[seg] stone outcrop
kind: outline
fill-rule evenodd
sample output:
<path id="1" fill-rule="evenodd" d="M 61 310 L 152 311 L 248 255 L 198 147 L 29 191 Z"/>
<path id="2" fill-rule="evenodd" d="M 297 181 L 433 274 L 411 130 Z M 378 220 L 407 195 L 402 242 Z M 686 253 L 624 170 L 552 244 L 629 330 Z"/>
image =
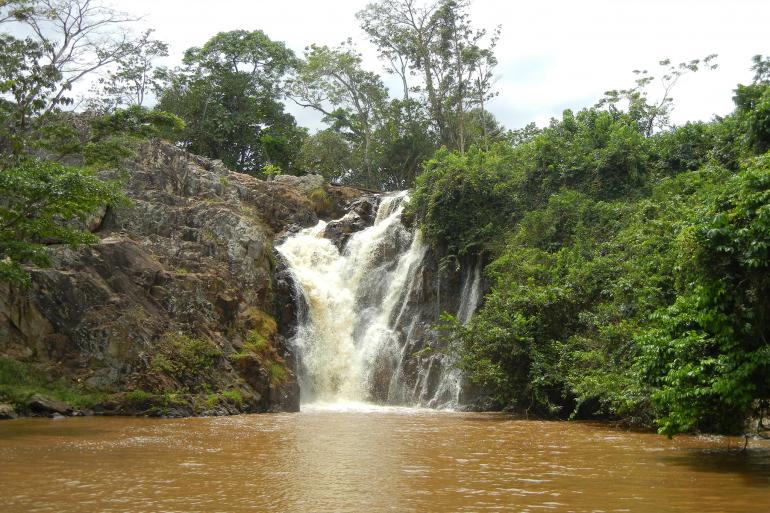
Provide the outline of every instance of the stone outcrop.
<path id="1" fill-rule="evenodd" d="M 331 240 L 341 252 L 345 245 L 353 233 L 357 232 L 373 224 L 375 220 L 377 210 L 378 198 L 370 195 L 359 198 L 354 200 L 347 205 L 347 212 L 341 218 L 330 221 L 324 229 L 323 236 Z"/>
<path id="2" fill-rule="evenodd" d="M 13 406 L 9 404 L 4 403 L 0 403 L 0 420 L 14 419 L 18 417 Z"/>
<path id="3" fill-rule="evenodd" d="M 0 283 L 0 356 L 26 363 L 47 376 L 48 381 L 103 395 L 98 404 L 89 405 L 98 413 L 218 414 L 298 409 L 298 393 L 287 336 L 292 323 L 294 302 L 286 273 L 276 273 L 280 264 L 273 249 L 274 239 L 290 227 L 307 227 L 322 218 L 331 219 L 363 193 L 350 188 L 326 185 L 317 177 L 279 177 L 268 182 L 227 170 L 222 163 L 191 155 L 167 143 L 155 141 L 142 146 L 137 157 L 120 172 L 106 173 L 108 177 L 122 180 L 129 204 L 108 207 L 87 223 L 102 238 L 100 243 L 75 249 L 56 245 L 49 247 L 53 265 L 47 268 L 30 268 L 31 285 L 27 288 Z M 23 413 L 50 414 L 30 405 Z"/>

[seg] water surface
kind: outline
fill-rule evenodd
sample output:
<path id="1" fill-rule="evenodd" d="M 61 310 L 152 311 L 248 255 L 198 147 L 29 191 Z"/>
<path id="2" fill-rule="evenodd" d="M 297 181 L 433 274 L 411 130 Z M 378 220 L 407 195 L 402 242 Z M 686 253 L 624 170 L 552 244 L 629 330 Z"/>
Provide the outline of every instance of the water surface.
<path id="1" fill-rule="evenodd" d="M 770 446 L 754 441 L 749 453 L 738 454 L 742 439 L 681 437 L 671 441 L 657 435 L 626 432 L 595 424 L 517 420 L 501 415 L 336 405 L 311 408 L 297 414 L 271 414 L 213 418 L 169 419 L 119 418 L 28 419 L 0 422 L 0 494 L 3 512 L 361 512 L 538 511 L 723 512 L 770 511 Z"/>

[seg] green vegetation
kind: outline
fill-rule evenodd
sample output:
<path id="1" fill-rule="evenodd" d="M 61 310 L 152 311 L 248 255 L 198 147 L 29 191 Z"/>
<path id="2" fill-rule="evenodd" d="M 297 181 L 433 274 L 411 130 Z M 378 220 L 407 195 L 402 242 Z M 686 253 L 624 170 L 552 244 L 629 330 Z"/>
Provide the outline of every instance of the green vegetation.
<path id="1" fill-rule="evenodd" d="M 276 361 L 270 363 L 268 367 L 268 374 L 270 379 L 271 385 L 276 386 L 280 385 L 286 382 L 289 377 L 289 373 L 284 363 Z"/>
<path id="2" fill-rule="evenodd" d="M 326 191 L 322 186 L 311 191 L 309 195 L 309 198 L 313 206 L 313 208 L 317 213 L 321 214 L 327 211 L 331 205 L 331 202 Z"/>
<path id="3" fill-rule="evenodd" d="M 285 383 L 290 376 L 284 360 L 274 346 L 272 341 L 277 332 L 277 325 L 272 317 L 261 311 L 253 309 L 244 314 L 255 327 L 247 333 L 241 350 L 228 356 L 235 365 L 247 366 L 254 362 L 258 363 L 260 368 L 264 369 L 272 386 L 278 386 Z"/>
<path id="4" fill-rule="evenodd" d="M 229 390 L 221 393 L 220 397 L 233 403 L 240 408 L 243 404 L 243 398 L 240 392 L 236 390 Z"/>
<path id="5" fill-rule="evenodd" d="M 279 102 L 281 81 L 296 60 L 293 53 L 280 42 L 273 41 L 260 30 L 251 31 L 238 30 L 217 34 L 201 47 L 188 49 L 185 54 L 182 67 L 167 73 L 165 86 L 160 92 L 158 108 L 179 116 L 188 123 L 178 139 L 185 148 L 195 153 L 222 160 L 227 166 L 242 172 L 261 174 L 265 165 L 274 164 L 286 170 L 293 170 L 297 152 L 306 134 L 305 130 L 296 126 L 294 118 L 283 111 L 283 105 Z"/>
<path id="6" fill-rule="evenodd" d="M 18 159 L 0 172 L 0 279 L 8 281 L 26 281 L 27 275 L 21 266 L 26 263 L 45 266 L 49 262 L 45 247 L 47 240 L 74 245 L 96 241 L 97 237 L 72 221 L 84 222 L 90 214 L 100 207 L 121 201 L 117 185 L 99 180 L 89 171 L 29 157 Z"/>
<path id="7" fill-rule="evenodd" d="M 4 357 L 0 357 L 0 402 L 6 402 L 16 406 L 24 406 L 33 394 L 41 394 L 67 403 L 75 408 L 84 408 L 89 407 L 106 399 L 109 394 L 76 386 L 63 379 L 55 379 L 41 366 Z"/>
<path id="8" fill-rule="evenodd" d="M 52 243 L 80 244 L 96 242 L 97 237 L 86 230 L 85 221 L 98 209 L 123 202 L 118 183 L 101 180 L 98 171 L 107 168 L 118 168 L 126 157 L 131 156 L 139 140 L 155 137 L 170 137 L 185 127 L 183 121 L 174 115 L 141 107 L 145 82 L 140 83 L 123 74 L 101 98 L 114 96 L 139 98 L 138 104 L 114 101 L 112 110 L 92 110 L 81 115 L 61 111 L 74 101 L 69 95 L 73 85 L 97 72 L 117 65 L 121 72 L 138 67 L 138 58 L 164 54 L 163 45 L 149 38 L 149 31 L 136 39 L 111 31 L 112 24 L 132 20 L 111 9 L 91 2 L 59 0 L 9 0 L 0 4 L 0 85 L 0 249 L 0 281 L 25 282 L 28 278 L 23 265 L 48 265 L 46 246 Z M 22 40 L 6 31 L 12 29 L 30 35 Z M 65 160 L 83 163 L 79 167 L 61 164 Z"/>
<path id="9" fill-rule="evenodd" d="M 163 335 L 156 343 L 149 367 L 151 372 L 170 377 L 178 381 L 193 392 L 204 385 L 210 378 L 216 362 L 222 356 L 222 352 L 209 341 L 187 335 L 180 332 L 171 332 Z"/>
<path id="10" fill-rule="evenodd" d="M 427 239 L 446 255 L 491 254 L 486 273 L 492 285 L 481 310 L 466 327 L 446 315 L 441 325 L 460 352 L 462 365 L 472 380 L 485 386 L 502 408 L 560 417 L 607 417 L 638 425 L 655 425 L 667 435 L 696 430 L 741 433 L 748 418 L 766 415 L 770 397 L 770 302 L 770 158 L 762 114 L 764 97 L 770 91 L 764 58 L 755 58 L 756 82 L 736 88 L 736 112 L 727 118 L 656 131 L 649 129 L 667 116 L 666 105 L 649 105 L 639 89 L 628 113 L 604 102 L 575 114 L 569 111 L 547 128 L 511 145 L 492 146 L 488 151 L 438 152 L 419 178 L 411 207 Z"/>
<path id="11" fill-rule="evenodd" d="M 511 170 L 515 156 L 511 148 L 501 143 L 486 151 L 474 146 L 465 155 L 442 148 L 424 164 L 424 173 L 418 177 L 416 187 L 409 205 L 411 213 L 420 219 L 420 225 L 424 235 L 445 253 L 460 256 L 483 249 L 506 224 L 516 207 L 516 198 L 509 189 L 513 180 Z"/>

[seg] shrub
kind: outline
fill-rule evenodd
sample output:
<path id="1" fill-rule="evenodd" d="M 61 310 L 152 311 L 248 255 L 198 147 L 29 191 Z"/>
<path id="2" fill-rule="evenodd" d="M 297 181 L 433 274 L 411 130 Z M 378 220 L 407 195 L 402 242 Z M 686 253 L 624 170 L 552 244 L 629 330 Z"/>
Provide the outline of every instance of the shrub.
<path id="1" fill-rule="evenodd" d="M 150 369 L 157 373 L 167 375 L 182 383 L 194 388 L 209 378 L 215 364 L 222 355 L 221 351 L 212 343 L 206 340 L 186 335 L 180 332 L 171 332 L 165 334 L 157 341 L 154 354 L 150 362 Z"/>

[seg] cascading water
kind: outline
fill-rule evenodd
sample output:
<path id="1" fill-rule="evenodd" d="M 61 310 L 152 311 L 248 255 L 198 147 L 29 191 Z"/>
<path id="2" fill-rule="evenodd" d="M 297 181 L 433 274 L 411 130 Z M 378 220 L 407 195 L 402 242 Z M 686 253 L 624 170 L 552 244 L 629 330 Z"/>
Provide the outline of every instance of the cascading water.
<path id="1" fill-rule="evenodd" d="M 461 402 L 460 396 L 464 383 L 463 373 L 457 368 L 455 355 L 444 353 L 438 353 L 430 357 L 427 363 L 418 375 L 417 383 L 419 402 L 433 408 L 456 408 Z M 470 320 L 480 301 L 481 297 L 482 260 L 479 258 L 474 266 L 470 268 L 464 273 L 460 294 L 460 303 L 456 315 L 457 320 L 464 324 Z"/>
<path id="2" fill-rule="evenodd" d="M 426 333 L 420 303 L 425 301 L 423 287 L 428 248 L 418 231 L 410 231 L 400 220 L 409 194 L 401 192 L 381 198 L 373 225 L 353 233 L 341 251 L 324 235 L 328 225 L 323 221 L 290 237 L 277 248 L 286 260 L 294 276 L 296 285 L 308 308 L 305 316 L 300 320 L 293 341 L 298 357 L 298 374 L 303 403 L 314 402 L 370 401 L 394 404 L 418 404 L 449 407 L 457 405 L 461 376 L 444 356 L 433 355 L 420 365 L 413 355 L 415 347 L 420 348 Z M 458 318 L 464 323 L 470 318 L 479 300 L 481 268 L 477 266 L 463 280 Z M 431 387 L 428 377 L 435 366 L 439 377 L 433 376 Z"/>

